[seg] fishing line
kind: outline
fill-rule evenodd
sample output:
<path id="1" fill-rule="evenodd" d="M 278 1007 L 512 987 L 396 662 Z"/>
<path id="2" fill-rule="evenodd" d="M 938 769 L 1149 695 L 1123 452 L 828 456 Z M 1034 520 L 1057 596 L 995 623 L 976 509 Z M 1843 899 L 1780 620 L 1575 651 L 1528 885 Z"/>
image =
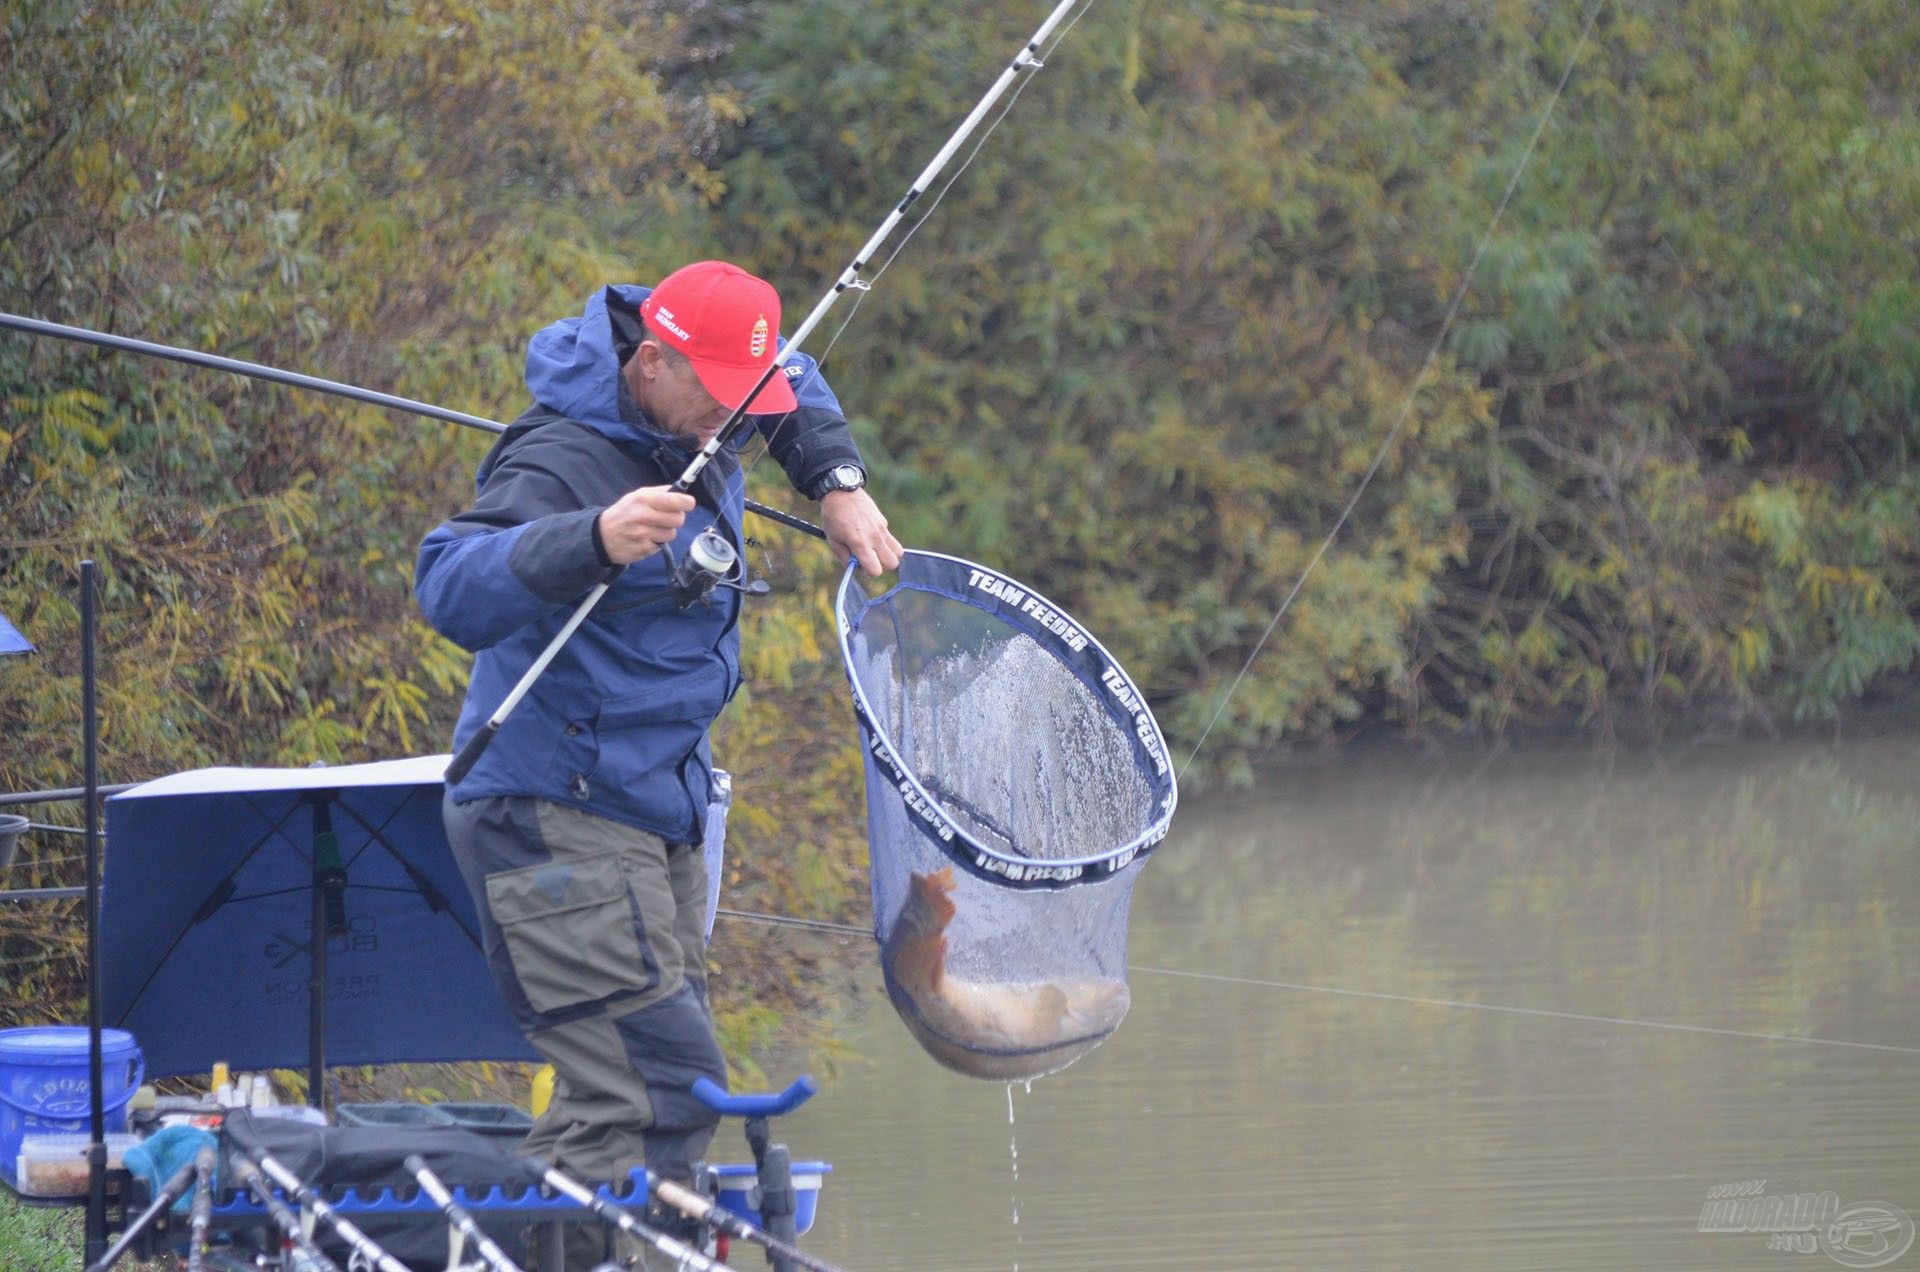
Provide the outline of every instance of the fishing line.
<path id="1" fill-rule="evenodd" d="M 759 912 L 736 910 L 722 907 L 716 909 L 716 916 L 765 923 L 776 926 L 786 926 L 866 937 L 873 934 L 870 928 L 828 921 L 788 917 Z"/>
<path id="2" fill-rule="evenodd" d="M 1502 1004 L 1456 1000 L 1198 972 L 1129 964 L 1127 971 L 1208 982 L 1288 990 L 1424 1006 L 1472 1010 L 1591 1023 L 1769 1041 L 1920 1055 L 1920 1047 L 1863 1042 L 1796 1035 L 1783 1035 L 1674 1022 L 1608 1016 Z M 722 908 L 716 914 L 736 919 L 870 937 L 870 930 L 852 925 Z"/>
<path id="3" fill-rule="evenodd" d="M 1270 637 L 1347 521 L 1402 432 L 1424 379 L 1431 369 L 1459 311 L 1476 272 L 1561 97 L 1606 0 L 1600 0 L 1590 12 L 1573 51 L 1454 294 L 1438 331 L 1419 367 L 1391 429 L 1359 483 L 1300 576 L 1263 631 L 1176 776 L 1183 778 Z"/>
<path id="4" fill-rule="evenodd" d="M 1475 1010 L 1583 1022 L 1761 1040 L 1920 1055 L 1920 1047 L 1841 1040 L 1799 1035 L 1783 1035 L 1682 1023 L 1616 1017 L 1510 1005 L 1454 1000 L 1196 972 L 1129 964 L 1128 971 L 1203 981 L 1289 990 L 1427 1006 Z"/>

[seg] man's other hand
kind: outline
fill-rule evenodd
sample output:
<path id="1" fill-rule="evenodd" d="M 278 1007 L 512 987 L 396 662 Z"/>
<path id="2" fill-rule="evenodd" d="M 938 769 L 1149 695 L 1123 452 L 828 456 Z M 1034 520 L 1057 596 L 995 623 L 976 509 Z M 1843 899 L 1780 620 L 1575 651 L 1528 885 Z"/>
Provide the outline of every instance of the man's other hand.
<path id="1" fill-rule="evenodd" d="M 903 547 L 888 530 L 888 521 L 869 494 L 862 489 L 829 492 L 821 500 L 822 521 L 827 540 L 837 559 L 844 563 L 850 557 L 855 558 L 866 573 L 876 578 L 897 568 L 902 557 Z"/>

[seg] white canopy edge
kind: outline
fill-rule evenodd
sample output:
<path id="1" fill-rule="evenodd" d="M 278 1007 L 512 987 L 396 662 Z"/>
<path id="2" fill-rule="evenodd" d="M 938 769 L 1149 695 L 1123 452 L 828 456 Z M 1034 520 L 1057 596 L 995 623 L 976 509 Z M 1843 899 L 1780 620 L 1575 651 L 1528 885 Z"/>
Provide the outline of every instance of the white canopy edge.
<path id="1" fill-rule="evenodd" d="M 450 755 L 444 754 L 329 767 L 280 768 L 214 767 L 169 774 L 110 797 L 114 801 L 166 796 L 307 790 L 352 787 L 434 785 L 442 783 Z"/>

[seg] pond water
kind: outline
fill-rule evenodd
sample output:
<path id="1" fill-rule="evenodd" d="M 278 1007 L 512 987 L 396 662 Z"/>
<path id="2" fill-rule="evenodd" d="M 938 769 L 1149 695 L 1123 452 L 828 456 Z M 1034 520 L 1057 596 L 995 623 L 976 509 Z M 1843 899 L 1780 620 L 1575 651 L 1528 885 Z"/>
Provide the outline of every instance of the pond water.
<path id="1" fill-rule="evenodd" d="M 952 1075 L 923 1055 L 885 1003 L 870 943 L 848 942 L 842 1057 L 820 1098 L 779 1128 L 797 1155 L 835 1163 L 810 1251 L 854 1269 L 1388 1267 L 1834 1267 L 1829 1252 L 1791 1252 L 1793 1234 L 1700 1231 L 1711 1191 L 1835 1194 L 1842 1209 L 1877 1200 L 1920 1215 L 1920 803 L 1920 740 L 1851 743 L 1702 749 L 1658 755 L 1350 753 L 1273 774 L 1255 794 L 1191 799 L 1139 883 L 1132 916 L 1133 1010 L 1114 1038 L 1067 1071 L 1011 1093 L 1002 1085 Z M 1897 1222 L 1843 1229 L 1853 1267 L 1904 1239 Z M 802 1054 L 776 1058 L 776 1076 L 826 1063 Z M 1920 1249 L 1887 1265 L 1920 1268 Z"/>

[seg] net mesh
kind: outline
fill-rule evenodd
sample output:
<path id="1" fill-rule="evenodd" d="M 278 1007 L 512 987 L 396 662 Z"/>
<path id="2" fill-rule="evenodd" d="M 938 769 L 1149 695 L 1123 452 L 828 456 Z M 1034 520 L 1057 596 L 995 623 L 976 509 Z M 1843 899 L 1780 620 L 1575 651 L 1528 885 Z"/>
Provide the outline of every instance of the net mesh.
<path id="1" fill-rule="evenodd" d="M 890 998 L 911 1031 L 938 1061 L 975 1076 L 1014 1080 L 1063 1068 L 1113 1032 L 1128 1007 L 1124 949 L 1131 889 L 1145 853 L 1163 834 L 1173 806 L 1173 786 L 1156 726 L 1116 664 L 1064 615 L 1017 583 L 953 558 L 908 552 L 894 587 L 871 596 L 851 572 L 839 596 L 843 647 L 867 746 L 869 835 L 875 926 Z"/>

